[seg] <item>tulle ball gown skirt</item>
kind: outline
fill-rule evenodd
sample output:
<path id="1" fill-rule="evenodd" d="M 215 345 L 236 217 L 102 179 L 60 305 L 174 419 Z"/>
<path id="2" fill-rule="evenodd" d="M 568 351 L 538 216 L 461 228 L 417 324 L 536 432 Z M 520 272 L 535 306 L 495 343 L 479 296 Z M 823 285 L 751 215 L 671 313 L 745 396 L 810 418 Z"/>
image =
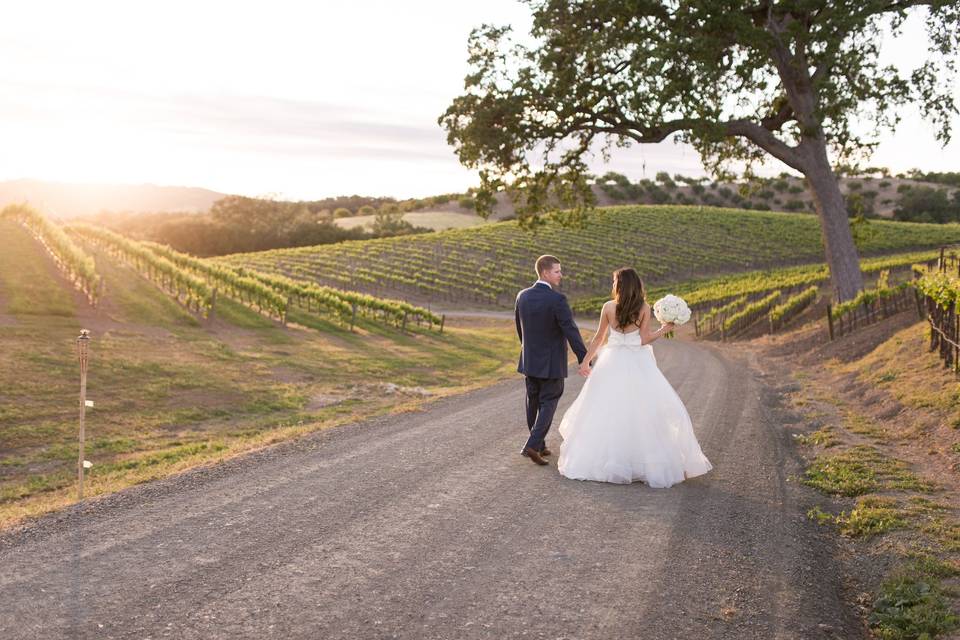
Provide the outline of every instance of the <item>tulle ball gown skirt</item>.
<path id="1" fill-rule="evenodd" d="M 559 473 L 568 478 L 616 483 L 646 482 L 650 487 L 664 488 L 707 472 L 713 467 L 702 452 L 694 433 L 689 415 L 681 399 L 659 369 L 651 346 L 642 344 L 638 332 L 624 334 L 611 330 L 610 335 L 580 393 L 562 419 L 559 430 L 563 439 L 558 464 Z"/>

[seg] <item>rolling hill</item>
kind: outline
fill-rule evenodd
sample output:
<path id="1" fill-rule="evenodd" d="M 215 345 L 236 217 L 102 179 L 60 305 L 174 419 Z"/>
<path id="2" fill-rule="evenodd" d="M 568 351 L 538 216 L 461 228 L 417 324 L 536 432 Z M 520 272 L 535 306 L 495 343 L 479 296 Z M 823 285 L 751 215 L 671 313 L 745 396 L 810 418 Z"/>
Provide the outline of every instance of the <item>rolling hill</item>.
<path id="1" fill-rule="evenodd" d="M 785 174 L 775 178 L 758 178 L 751 184 L 731 182 L 717 182 L 680 176 L 671 177 L 661 173 L 656 180 L 645 179 L 632 183 L 624 176 L 612 173 L 599 179 L 591 188 L 598 207 L 636 204 L 663 205 L 668 204 L 740 208 L 744 209 L 810 213 L 815 212 L 813 200 L 802 178 Z M 878 177 L 868 176 L 838 177 L 838 184 L 852 212 L 884 218 L 892 218 L 906 191 L 920 187 L 942 191 L 951 199 L 959 190 L 954 186 L 904 177 Z M 475 216 L 472 196 L 452 197 L 439 196 L 400 203 L 414 207 L 403 218 L 413 224 L 438 230 L 469 226 L 461 216 L 474 216 L 475 224 L 488 222 Z M 507 195 L 502 192 L 495 195 L 495 203 L 489 222 L 511 219 L 515 216 L 514 206 Z M 337 223 L 346 228 L 368 223 L 373 217 L 367 216 L 338 218 Z"/>
<path id="2" fill-rule="evenodd" d="M 523 231 L 512 221 L 418 235 L 234 255 L 218 259 L 230 265 L 243 266 L 336 287 L 444 306 L 510 306 L 516 291 L 534 281 L 533 261 L 544 252 L 559 256 L 565 266 L 564 290 L 574 299 L 604 294 L 609 288 L 611 271 L 625 265 L 634 266 L 652 286 L 756 269 L 823 262 L 819 221 L 810 215 L 687 206 L 626 206 L 597 209 L 582 228 L 567 228 L 551 222 L 534 233 Z M 960 224 L 934 225 L 871 220 L 862 236 L 862 254 L 875 255 L 938 246 L 944 243 L 960 241 Z"/>
<path id="3" fill-rule="evenodd" d="M 226 195 L 211 190 L 193 187 L 165 186 L 147 184 L 137 185 L 80 184 L 23 179 L 0 182 L 0 208 L 9 204 L 26 203 L 52 217 L 59 218 L 87 216 L 103 211 L 146 212 L 178 211 L 189 212 L 207 211 L 214 202 Z"/>
<path id="4" fill-rule="evenodd" d="M 417 406 L 427 400 L 493 382 L 510 372 L 516 341 L 501 320 L 457 320 L 441 332 L 411 327 L 406 332 L 374 322 L 359 323 L 355 330 L 296 311 L 285 326 L 221 295 L 214 318 L 200 319 L 130 265 L 98 246 L 74 236 L 80 248 L 93 259 L 104 284 L 97 308 L 90 306 L 31 233 L 13 220 L 0 219 L 0 363 L 0 527 L 76 501 L 78 367 L 74 341 L 82 328 L 91 330 L 88 397 L 96 402 L 86 423 L 86 458 L 94 464 L 86 480 L 86 496 L 96 496 L 336 424 Z"/>

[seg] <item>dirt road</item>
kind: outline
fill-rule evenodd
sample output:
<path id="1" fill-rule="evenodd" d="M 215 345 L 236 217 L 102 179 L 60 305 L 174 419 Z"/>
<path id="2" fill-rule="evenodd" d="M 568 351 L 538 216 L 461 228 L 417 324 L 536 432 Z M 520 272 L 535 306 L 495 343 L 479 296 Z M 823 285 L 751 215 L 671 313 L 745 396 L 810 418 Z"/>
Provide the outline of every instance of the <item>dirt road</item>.
<path id="1" fill-rule="evenodd" d="M 681 341 L 660 341 L 655 348 L 660 365 L 687 404 L 703 448 L 715 468 L 710 474 L 666 490 L 570 481 L 559 476 L 554 466 L 538 468 L 517 453 L 525 438 L 520 379 L 434 404 L 427 410 L 338 428 L 213 467 L 141 487 L 48 517 L 0 538 L 0 638 L 514 638 L 861 638 L 860 623 L 839 600 L 840 582 L 830 540 L 803 516 L 805 490 L 787 479 L 798 472 L 776 397 L 737 354 Z M 579 390 L 582 379 L 571 377 L 555 423 Z M 560 444 L 555 427 L 547 441 L 556 452 Z"/>

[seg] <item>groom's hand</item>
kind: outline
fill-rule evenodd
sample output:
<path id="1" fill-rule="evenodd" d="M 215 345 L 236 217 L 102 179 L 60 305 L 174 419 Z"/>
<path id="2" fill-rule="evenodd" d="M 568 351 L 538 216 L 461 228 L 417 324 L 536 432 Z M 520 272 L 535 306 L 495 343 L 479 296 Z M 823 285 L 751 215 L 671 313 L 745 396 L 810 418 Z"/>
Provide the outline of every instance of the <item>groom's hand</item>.
<path id="1" fill-rule="evenodd" d="M 579 367 L 579 374 L 585 377 L 589 376 L 591 369 L 589 362 L 584 361 Z"/>

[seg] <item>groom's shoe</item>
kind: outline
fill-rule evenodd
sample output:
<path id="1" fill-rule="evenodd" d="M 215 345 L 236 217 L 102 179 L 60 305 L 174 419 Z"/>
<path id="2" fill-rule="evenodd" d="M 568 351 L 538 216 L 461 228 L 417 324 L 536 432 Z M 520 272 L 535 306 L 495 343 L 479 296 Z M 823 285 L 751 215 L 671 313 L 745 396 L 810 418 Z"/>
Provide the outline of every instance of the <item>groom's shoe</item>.
<path id="1" fill-rule="evenodd" d="M 543 466 L 548 465 L 548 462 L 542 458 L 540 452 L 537 451 L 529 447 L 525 447 L 521 454 L 529 458 L 536 464 Z"/>
<path id="2" fill-rule="evenodd" d="M 542 457 L 546 457 L 552 455 L 552 453 L 549 449 L 545 448 L 539 452 Z"/>

